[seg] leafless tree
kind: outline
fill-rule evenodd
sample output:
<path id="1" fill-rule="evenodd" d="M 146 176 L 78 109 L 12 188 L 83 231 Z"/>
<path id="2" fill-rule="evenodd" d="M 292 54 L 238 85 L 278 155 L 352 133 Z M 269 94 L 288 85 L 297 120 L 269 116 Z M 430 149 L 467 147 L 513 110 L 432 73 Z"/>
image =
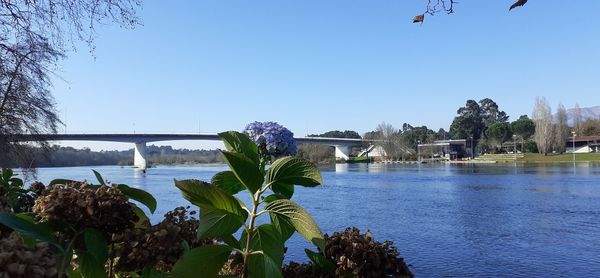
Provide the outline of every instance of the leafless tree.
<path id="1" fill-rule="evenodd" d="M 392 125 L 388 123 L 382 122 L 377 126 L 375 130 L 378 136 L 377 140 L 380 140 L 382 146 L 386 153 L 387 157 L 393 156 L 395 152 L 394 136 L 397 131 Z"/>
<path id="2" fill-rule="evenodd" d="M 559 104 L 555 117 L 554 134 L 554 138 L 553 142 L 555 151 L 562 153 L 565 151 L 565 142 L 569 135 L 569 129 L 567 121 L 567 112 L 565 108 L 562 104 Z"/>
<path id="3" fill-rule="evenodd" d="M 532 119 L 534 122 L 536 127 L 534 136 L 534 140 L 537 145 L 539 153 L 547 154 L 551 147 L 552 137 L 552 112 L 547 100 L 543 97 L 537 97 L 535 103 L 532 115 Z"/>
<path id="4" fill-rule="evenodd" d="M 0 167 L 18 159 L 20 165 L 27 166 L 25 150 L 30 146 L 20 143 L 11 143 L 14 135 L 23 133 L 38 134 L 55 132 L 60 122 L 50 90 L 52 77 L 59 62 L 69 50 L 74 50 L 76 42 L 81 41 L 85 42 L 93 53 L 96 25 L 113 22 L 123 27 L 134 27 L 140 23 L 135 11 L 141 4 L 140 0 L 47 0 L 41 1 L 19 0 L 0 0 L 0 154 Z"/>
<path id="5" fill-rule="evenodd" d="M 390 124 L 383 122 L 377 126 L 374 134 L 378 135 L 374 140 L 379 140 L 381 146 L 384 150 L 388 159 L 404 160 L 406 155 L 413 155 L 415 154 L 414 150 L 410 147 L 404 139 L 400 131 Z"/>

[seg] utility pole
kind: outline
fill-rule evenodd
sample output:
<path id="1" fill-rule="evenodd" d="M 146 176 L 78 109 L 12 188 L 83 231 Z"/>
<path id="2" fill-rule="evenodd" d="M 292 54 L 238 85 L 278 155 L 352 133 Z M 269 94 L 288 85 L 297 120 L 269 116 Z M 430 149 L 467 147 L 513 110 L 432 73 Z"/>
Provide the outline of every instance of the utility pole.
<path id="1" fill-rule="evenodd" d="M 418 156 L 417 161 L 421 162 L 419 161 L 421 161 L 420 148 L 421 142 L 422 141 L 418 140 L 418 147 L 417 145 L 418 149 Z"/>
<path id="2" fill-rule="evenodd" d="M 471 159 L 474 159 L 474 149 L 473 140 L 473 136 L 470 137 L 471 143 Z"/>
<path id="3" fill-rule="evenodd" d="M 517 155 L 516 140 L 516 135 L 513 135 L 513 143 L 514 147 L 513 145 L 514 149 L 513 151 L 514 153 L 514 158 L 515 162 L 517 159 Z"/>
<path id="4" fill-rule="evenodd" d="M 574 164 L 576 160 L 575 151 L 575 144 L 576 132 L 572 131 L 571 134 L 572 132 L 572 150 L 573 162 Z"/>

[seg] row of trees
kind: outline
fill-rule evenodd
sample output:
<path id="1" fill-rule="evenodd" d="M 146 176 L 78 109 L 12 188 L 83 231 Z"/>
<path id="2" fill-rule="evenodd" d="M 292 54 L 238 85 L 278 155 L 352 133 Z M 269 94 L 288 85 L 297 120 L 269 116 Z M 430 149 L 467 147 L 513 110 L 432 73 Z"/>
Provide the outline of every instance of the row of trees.
<path id="1" fill-rule="evenodd" d="M 401 129 L 397 129 L 390 124 L 384 123 L 379 124 L 374 131 L 365 133 L 364 138 L 380 140 L 384 149 L 389 157 L 395 159 L 401 159 L 414 153 L 417 149 L 417 143 L 430 143 L 436 140 L 453 139 L 472 139 L 475 148 L 482 153 L 502 151 L 502 144 L 508 141 L 522 143 L 521 150 L 528 152 L 538 152 L 546 154 L 550 152 L 561 153 L 565 151 L 565 143 L 572 131 L 584 136 L 600 135 L 600 119 L 584 119 L 581 110 L 577 104 L 570 115 L 561 103 L 554 114 L 545 98 L 537 98 L 531 120 L 527 115 L 523 115 L 511 123 L 508 114 L 501 110 L 496 102 L 489 98 L 485 98 L 479 101 L 467 100 L 465 106 L 459 108 L 448 132 L 443 129 L 435 132 L 425 126 L 415 127 L 405 123 Z M 572 126 L 569 125 L 569 118 L 572 118 Z"/>
<path id="2" fill-rule="evenodd" d="M 443 129 L 440 129 L 436 132 L 426 126 L 413 126 L 410 124 L 404 123 L 401 130 L 388 123 L 383 122 L 378 125 L 374 131 L 365 133 L 364 138 L 367 139 L 376 140 L 380 141 L 388 159 L 404 160 L 416 158 L 418 144 L 425 143 L 429 143 L 438 140 L 450 139 L 451 135 Z"/>
<path id="3" fill-rule="evenodd" d="M 134 153 L 133 149 L 121 151 L 93 151 L 88 148 L 80 149 L 76 149 L 72 147 L 62 147 L 55 145 L 48 149 L 35 147 L 30 146 L 27 152 L 31 154 L 31 167 L 61 167 L 84 166 L 107 165 L 119 165 L 126 166 L 133 165 L 133 159 Z M 223 160 L 218 150 L 204 150 L 174 149 L 170 146 L 159 146 L 151 145 L 147 147 L 147 160 L 150 165 L 165 165 L 182 164 L 205 163 L 222 163 Z M 18 161 L 13 159 L 13 163 L 7 164 L 12 167 L 18 167 Z"/>
<path id="4" fill-rule="evenodd" d="M 564 140 L 568 135 L 567 116 L 566 111 L 562 105 L 559 105 L 557 113 L 557 122 L 554 124 L 552 113 L 550 106 L 545 98 L 538 98 L 536 99 L 532 115 L 534 121 L 536 125 L 536 131 L 534 137 L 534 141 L 536 142 L 539 152 L 546 154 L 560 142 L 564 145 Z"/>
<path id="5" fill-rule="evenodd" d="M 538 97 L 535 102 L 533 112 L 533 118 L 536 128 L 534 138 L 540 153 L 546 154 L 550 152 L 556 152 L 561 153 L 565 151 L 565 143 L 568 137 L 572 136 L 572 133 L 582 136 L 600 136 L 600 119 L 583 119 L 581 109 L 577 103 L 571 114 L 572 124 L 570 127 L 568 122 L 569 116 L 567 111 L 562 104 L 558 105 L 556 113 L 554 115 L 547 100 L 543 97 Z"/>

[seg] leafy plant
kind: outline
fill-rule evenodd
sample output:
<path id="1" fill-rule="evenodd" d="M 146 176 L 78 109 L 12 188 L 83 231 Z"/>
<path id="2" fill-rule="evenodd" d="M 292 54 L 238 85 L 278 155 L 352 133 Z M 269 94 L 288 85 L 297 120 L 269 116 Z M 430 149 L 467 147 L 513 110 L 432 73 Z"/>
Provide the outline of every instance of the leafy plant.
<path id="1" fill-rule="evenodd" d="M 64 179 L 53 180 L 42 196 L 38 197 L 33 208 L 33 213 L 23 213 L 17 214 L 6 212 L 0 213 L 0 224 L 4 225 L 19 233 L 25 242 L 32 246 L 37 242 L 43 242 L 49 244 L 58 256 L 57 268 L 59 278 L 66 274 L 72 277 L 80 276 L 87 277 L 100 277 L 113 276 L 114 251 L 119 245 L 114 239 L 119 238 L 119 234 L 128 233 L 139 221 L 147 221 L 147 217 L 130 199 L 135 200 L 144 205 L 153 213 L 156 208 L 156 200 L 147 192 L 121 184 L 109 185 L 100 174 L 93 171 L 101 184 L 95 185 Z M 10 176 L 6 171 L 3 177 L 3 182 Z"/>
<path id="2" fill-rule="evenodd" d="M 33 204 L 33 196 L 30 195 L 28 190 L 23 188 L 23 179 L 17 178 L 12 169 L 7 168 L 3 168 L 0 177 L 0 211 L 21 212 L 25 212 L 30 211 Z"/>
<path id="3" fill-rule="evenodd" d="M 197 235 L 201 238 L 219 238 L 224 244 L 213 246 L 207 246 L 191 249 L 174 266 L 172 274 L 177 277 L 196 277 L 200 272 L 205 277 L 217 277 L 227 261 L 231 264 L 227 266 L 231 269 L 240 264 L 241 273 L 227 273 L 247 277 L 282 277 L 281 269 L 283 261 L 285 243 L 296 231 L 321 250 L 325 250 L 325 241 L 322 233 L 315 221 L 301 206 L 291 200 L 295 185 L 313 187 L 322 183 L 322 178 L 319 171 L 315 165 L 301 158 L 285 156 L 273 161 L 267 169 L 266 165 L 274 159 L 271 150 L 281 154 L 285 152 L 285 148 L 266 147 L 271 143 L 283 141 L 259 135 L 260 130 L 251 135 L 259 141 L 258 145 L 246 135 L 235 131 L 224 132 L 219 134 L 227 150 L 221 152 L 230 170 L 215 174 L 210 183 L 197 180 L 175 180 L 176 187 L 180 189 L 184 198 L 200 208 L 200 221 Z M 247 206 L 243 201 L 233 196 L 241 192 L 249 194 L 252 201 L 251 206 Z M 269 215 L 270 223 L 257 225 L 257 217 Z M 234 237 L 241 228 L 244 228 L 239 238 Z M 295 143 L 289 145 L 295 149 Z"/>

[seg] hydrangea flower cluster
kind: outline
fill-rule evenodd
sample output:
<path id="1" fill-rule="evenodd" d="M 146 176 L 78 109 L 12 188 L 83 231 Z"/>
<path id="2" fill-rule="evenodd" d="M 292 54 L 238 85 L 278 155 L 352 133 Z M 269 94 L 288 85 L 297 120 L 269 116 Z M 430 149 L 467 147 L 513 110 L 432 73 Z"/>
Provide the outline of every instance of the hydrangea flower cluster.
<path id="1" fill-rule="evenodd" d="M 244 132 L 247 135 L 261 148 L 265 148 L 267 153 L 268 154 L 277 157 L 288 155 L 295 155 L 297 152 L 297 147 L 296 142 L 291 131 L 276 122 L 254 122 L 247 125 Z"/>

